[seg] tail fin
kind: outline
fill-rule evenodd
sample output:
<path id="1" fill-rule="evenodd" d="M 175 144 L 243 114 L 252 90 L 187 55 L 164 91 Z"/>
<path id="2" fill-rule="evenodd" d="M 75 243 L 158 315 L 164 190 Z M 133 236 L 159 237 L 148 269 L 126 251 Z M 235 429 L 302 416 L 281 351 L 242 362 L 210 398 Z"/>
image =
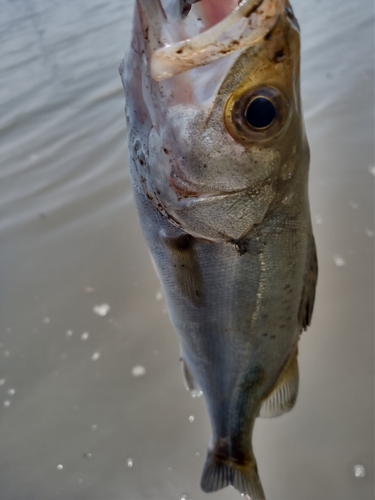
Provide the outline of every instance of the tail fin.
<path id="1" fill-rule="evenodd" d="M 263 489 L 258 474 L 255 459 L 244 465 L 237 463 L 229 458 L 218 457 L 214 452 L 209 452 L 207 457 L 202 476 L 201 487 L 204 492 L 208 493 L 217 491 L 229 485 L 233 485 L 239 492 L 252 500 L 265 500 Z"/>

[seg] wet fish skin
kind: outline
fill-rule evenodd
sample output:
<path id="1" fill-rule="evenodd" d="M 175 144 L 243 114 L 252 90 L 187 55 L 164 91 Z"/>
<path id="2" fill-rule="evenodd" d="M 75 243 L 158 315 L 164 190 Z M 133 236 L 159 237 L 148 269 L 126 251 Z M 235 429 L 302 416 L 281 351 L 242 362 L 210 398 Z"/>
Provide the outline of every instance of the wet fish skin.
<path id="1" fill-rule="evenodd" d="M 311 321 L 317 275 L 316 251 L 312 233 L 307 192 L 309 151 L 303 125 L 299 92 L 299 39 L 294 20 L 287 16 L 282 17 L 267 40 L 236 57 L 207 110 L 190 102 L 175 102 L 166 110 L 167 101 L 163 94 L 169 86 L 152 81 L 149 72 L 150 58 L 159 41 L 144 17 L 141 2 L 136 2 L 132 47 L 121 70 L 126 94 L 131 172 L 135 199 L 142 228 L 156 264 L 166 298 L 171 319 L 180 339 L 182 360 L 190 389 L 203 391 L 212 426 L 212 436 L 201 484 L 203 491 L 215 491 L 231 484 L 254 500 L 265 498 L 250 441 L 256 416 L 275 416 L 291 409 L 295 403 L 298 387 L 297 344 L 301 332 Z M 237 101 L 246 91 L 260 86 L 277 88 L 286 98 L 288 111 L 281 132 L 258 143 L 238 138 L 223 119 L 230 99 Z"/>

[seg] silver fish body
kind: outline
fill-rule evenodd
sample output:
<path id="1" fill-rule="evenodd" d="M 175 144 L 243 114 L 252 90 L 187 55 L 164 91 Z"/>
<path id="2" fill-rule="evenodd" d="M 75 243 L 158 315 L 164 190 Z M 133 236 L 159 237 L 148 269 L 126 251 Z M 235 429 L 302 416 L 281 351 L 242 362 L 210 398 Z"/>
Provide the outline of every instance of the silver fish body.
<path id="1" fill-rule="evenodd" d="M 156 51 L 169 41 L 163 27 L 167 16 L 157 0 L 153 8 L 145 7 L 146 0 L 136 0 L 132 46 L 120 70 L 125 87 L 131 173 L 135 199 L 142 228 L 161 280 L 171 319 L 180 339 L 182 364 L 189 390 L 203 392 L 211 422 L 212 434 L 201 484 L 205 492 L 215 491 L 231 484 L 254 500 L 264 499 L 252 449 L 251 438 L 256 416 L 273 417 L 292 409 L 297 396 L 298 384 L 297 345 L 301 331 L 310 323 L 314 300 L 317 271 L 316 251 L 311 226 L 308 198 L 309 149 L 304 130 L 299 93 L 299 33 L 289 3 L 283 5 L 267 35 L 250 47 L 201 68 L 158 82 L 151 75 L 151 61 Z M 248 127 L 250 104 L 260 97 L 262 106 L 267 98 L 276 110 L 276 116 L 267 127 Z M 262 14 L 258 3 L 253 9 L 257 20 Z"/>

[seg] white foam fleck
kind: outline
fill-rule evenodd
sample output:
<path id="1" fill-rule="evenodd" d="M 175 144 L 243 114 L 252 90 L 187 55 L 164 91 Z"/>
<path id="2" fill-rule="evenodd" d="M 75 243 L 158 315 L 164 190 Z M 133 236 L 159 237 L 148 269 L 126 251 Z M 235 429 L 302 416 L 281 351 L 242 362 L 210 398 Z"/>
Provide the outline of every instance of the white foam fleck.
<path id="1" fill-rule="evenodd" d="M 50 319 L 49 317 L 45 317 L 43 320 L 43 321 L 45 324 L 49 324 L 51 320 Z"/>
<path id="2" fill-rule="evenodd" d="M 9 407 L 11 403 L 10 402 L 9 400 L 5 400 L 3 404 L 5 408 L 6 407 Z"/>
<path id="3" fill-rule="evenodd" d="M 12 388 L 7 391 L 9 395 L 13 395 L 11 396 L 15 395 L 16 392 L 14 388 Z"/>
<path id="4" fill-rule="evenodd" d="M 316 224 L 322 224 L 323 222 L 323 218 L 320 216 L 322 215 L 316 214 L 315 219 Z"/>
<path id="5" fill-rule="evenodd" d="M 186 494 L 182 494 L 181 499 L 182 500 L 187 500 L 188 499 L 188 495 Z"/>
<path id="6" fill-rule="evenodd" d="M 5 357 L 9 357 L 10 356 L 10 352 L 8 351 L 4 351 L 4 355 Z"/>
<path id="7" fill-rule="evenodd" d="M 366 472 L 365 468 L 364 466 L 360 464 L 356 464 L 354 467 L 354 473 L 355 477 L 359 478 L 363 478 L 365 476 Z"/>
<path id="8" fill-rule="evenodd" d="M 159 290 L 156 294 L 156 300 L 158 301 L 162 300 L 162 298 L 163 296 L 161 291 Z"/>
<path id="9" fill-rule="evenodd" d="M 334 257 L 333 258 L 336 265 L 336 266 L 340 267 L 344 266 L 346 262 L 344 258 L 340 255 L 334 255 Z"/>
<path id="10" fill-rule="evenodd" d="M 370 173 L 375 176 L 375 166 L 369 166 L 368 169 L 369 173 Z"/>
<path id="11" fill-rule="evenodd" d="M 195 418 L 192 414 L 190 417 L 189 415 L 189 422 L 192 422 L 190 423 L 194 422 Z"/>
<path id="12" fill-rule="evenodd" d="M 4 377 L 3 379 L 0 379 L 0 386 L 4 385 L 5 381 Z"/>
<path id="13" fill-rule="evenodd" d="M 359 208 L 359 204 L 356 202 L 352 200 L 349 202 L 351 206 L 353 209 L 357 209 Z"/>
<path id="14" fill-rule="evenodd" d="M 84 341 L 85 341 L 89 338 L 89 334 L 88 332 L 84 332 L 81 336 L 81 340 Z"/>
<path id="15" fill-rule="evenodd" d="M 195 455 L 197 458 L 200 458 L 201 454 L 198 452 L 196 452 Z"/>
<path id="16" fill-rule="evenodd" d="M 92 430 L 97 430 L 98 426 L 97 424 L 93 424 L 91 427 Z"/>
<path id="17" fill-rule="evenodd" d="M 374 231 L 369 228 L 366 228 L 365 231 L 367 235 L 367 236 L 372 237 L 374 237 Z"/>
<path id="18" fill-rule="evenodd" d="M 61 470 L 65 467 L 61 464 L 58 464 L 57 467 L 58 470 Z"/>
<path id="19" fill-rule="evenodd" d="M 127 465 L 130 469 L 133 465 L 133 460 L 132 458 L 128 458 L 127 461 Z"/>
<path id="20" fill-rule="evenodd" d="M 100 352 L 95 352 L 94 354 L 93 352 L 92 359 L 94 361 L 95 361 L 99 359 L 101 355 Z"/>
<path id="21" fill-rule="evenodd" d="M 172 468 L 170 467 L 168 467 L 167 469 L 167 473 L 168 471 L 169 473 L 172 472 Z"/>
<path id="22" fill-rule="evenodd" d="M 85 292 L 87 293 L 91 293 L 94 292 L 94 288 L 90 286 L 86 286 L 85 288 Z"/>
<path id="23" fill-rule="evenodd" d="M 107 314 L 110 310 L 110 306 L 111 305 L 103 303 L 105 304 L 95 305 L 93 308 L 94 313 L 102 317 L 106 316 Z"/>
<path id="24" fill-rule="evenodd" d="M 137 377 L 145 375 L 146 371 L 146 369 L 144 366 L 140 365 L 137 365 L 132 368 L 132 375 L 135 377 Z"/>
<path id="25" fill-rule="evenodd" d="M 66 335 L 67 337 L 71 337 L 73 335 L 73 331 L 71 330 L 67 330 Z"/>
<path id="26" fill-rule="evenodd" d="M 203 391 L 202 390 L 198 390 L 194 389 L 191 392 L 192 399 L 193 398 L 198 398 L 202 396 L 203 395 Z"/>

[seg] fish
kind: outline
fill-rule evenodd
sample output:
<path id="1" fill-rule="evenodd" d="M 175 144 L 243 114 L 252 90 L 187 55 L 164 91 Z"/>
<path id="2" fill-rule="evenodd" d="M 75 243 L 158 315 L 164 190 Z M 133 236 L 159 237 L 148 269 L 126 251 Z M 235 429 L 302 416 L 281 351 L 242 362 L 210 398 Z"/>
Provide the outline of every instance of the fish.
<path id="1" fill-rule="evenodd" d="M 296 403 L 299 382 L 298 343 L 301 334 L 310 325 L 314 304 L 318 267 L 308 199 L 308 185 L 310 153 L 304 125 L 300 89 L 300 29 L 289 0 L 136 0 L 130 47 L 119 69 L 125 90 L 129 161 L 134 197 L 141 226 L 161 282 L 171 321 L 180 340 L 182 368 L 187 387 L 195 397 L 203 394 L 212 430 L 201 481 L 202 491 L 210 493 L 232 485 L 242 494 L 253 500 L 265 499 L 252 446 L 252 435 L 256 417 L 272 418 L 290 411 Z"/>

